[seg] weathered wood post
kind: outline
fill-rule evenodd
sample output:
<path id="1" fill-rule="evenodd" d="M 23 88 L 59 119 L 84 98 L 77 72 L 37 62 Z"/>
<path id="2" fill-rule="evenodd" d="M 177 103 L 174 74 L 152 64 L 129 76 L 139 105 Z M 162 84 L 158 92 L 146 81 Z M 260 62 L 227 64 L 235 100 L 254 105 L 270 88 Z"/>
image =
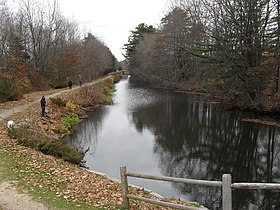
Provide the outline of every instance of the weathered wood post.
<path id="1" fill-rule="evenodd" d="M 127 167 L 123 166 L 121 168 L 120 166 L 120 171 L 121 181 L 122 191 L 123 205 L 124 209 L 129 209 L 129 199 L 127 198 L 128 190 L 128 185 L 126 173 L 126 168 Z"/>
<path id="2" fill-rule="evenodd" d="M 223 210 L 232 210 L 232 189 L 231 191 L 232 178 L 230 174 L 223 174 L 222 179 L 222 190 L 223 206 Z"/>

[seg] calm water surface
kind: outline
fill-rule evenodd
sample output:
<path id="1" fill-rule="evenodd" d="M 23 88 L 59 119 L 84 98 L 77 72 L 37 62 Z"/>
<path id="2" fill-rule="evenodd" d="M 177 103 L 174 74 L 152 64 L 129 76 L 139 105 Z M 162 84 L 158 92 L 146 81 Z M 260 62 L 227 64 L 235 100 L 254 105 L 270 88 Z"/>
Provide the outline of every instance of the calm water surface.
<path id="1" fill-rule="evenodd" d="M 119 178 L 119 166 L 127 166 L 128 171 L 145 174 L 209 180 L 221 180 L 222 174 L 227 173 L 232 174 L 233 182 L 247 181 L 252 182 L 280 182 L 280 132 L 278 128 L 245 122 L 241 120 L 250 116 L 238 112 L 223 110 L 219 104 L 210 102 L 199 96 L 178 94 L 163 90 L 154 89 L 130 82 L 129 79 L 125 79 L 116 84 L 116 91 L 114 95 L 114 105 L 106 106 L 95 112 L 86 120 L 79 124 L 76 134 L 70 137 L 69 142 L 74 146 L 89 150 L 85 157 L 86 165 L 89 169 L 102 172 L 112 177 Z M 221 189 L 205 187 L 198 187 L 182 184 L 174 184 L 133 178 L 129 178 L 129 183 L 150 189 L 164 196 L 196 201 L 211 209 L 221 209 Z M 235 190 L 233 194 L 234 209 L 280 209 L 280 192 Z"/>

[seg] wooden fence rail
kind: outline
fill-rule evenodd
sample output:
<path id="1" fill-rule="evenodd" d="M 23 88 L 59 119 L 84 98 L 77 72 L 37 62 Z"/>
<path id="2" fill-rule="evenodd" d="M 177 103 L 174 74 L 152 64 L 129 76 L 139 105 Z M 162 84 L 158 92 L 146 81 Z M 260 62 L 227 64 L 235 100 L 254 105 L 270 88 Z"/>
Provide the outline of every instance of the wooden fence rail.
<path id="1" fill-rule="evenodd" d="M 155 200 L 129 194 L 128 191 L 128 183 L 127 178 L 128 176 L 133 177 L 147 179 L 180 183 L 199 185 L 210 187 L 217 187 L 222 188 L 222 202 L 223 210 L 232 210 L 232 189 L 246 189 L 250 190 L 254 189 L 273 190 L 280 190 L 280 184 L 274 183 L 232 183 L 232 179 L 230 174 L 223 174 L 222 181 L 211 181 L 191 179 L 177 178 L 173 177 L 159 176 L 146 175 L 142 174 L 138 174 L 126 171 L 126 167 L 124 166 L 120 168 L 121 183 L 122 187 L 123 206 L 125 209 L 129 209 L 129 199 L 137 200 L 161 206 L 169 207 L 177 209 L 195 210 L 199 210 L 201 208 L 198 208 L 182 205 L 165 202 Z"/>
<path id="2" fill-rule="evenodd" d="M 202 180 L 190 179 L 178 178 L 172 177 L 160 176 L 144 175 L 128 172 L 126 172 L 126 176 L 134 177 L 139 178 L 148 179 L 164 181 L 168 181 L 176 183 L 180 183 L 191 184 L 207 186 L 212 187 L 222 187 L 222 182 L 220 181 L 208 181 Z"/>

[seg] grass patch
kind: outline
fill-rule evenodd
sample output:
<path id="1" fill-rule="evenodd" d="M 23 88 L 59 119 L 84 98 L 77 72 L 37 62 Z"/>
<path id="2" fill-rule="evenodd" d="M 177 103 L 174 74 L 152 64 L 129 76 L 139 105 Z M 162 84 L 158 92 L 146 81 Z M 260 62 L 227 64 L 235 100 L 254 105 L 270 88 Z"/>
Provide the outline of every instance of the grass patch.
<path id="1" fill-rule="evenodd" d="M 189 204 L 193 207 L 199 208 L 203 208 L 203 206 L 196 202 L 189 202 Z"/>
<path id="2" fill-rule="evenodd" d="M 102 86 L 100 87 L 102 92 L 104 95 L 104 100 L 106 104 L 111 104 L 113 103 L 112 94 L 113 93 L 116 91 L 115 87 L 112 83 L 112 85 L 106 86 Z"/>
<path id="3" fill-rule="evenodd" d="M 72 128 L 76 125 L 78 124 L 79 118 L 77 114 L 73 114 L 69 115 L 66 117 L 62 119 L 62 123 L 63 127 L 62 129 L 63 133 L 69 133 Z"/>
<path id="4" fill-rule="evenodd" d="M 197 91 L 201 92 L 206 91 L 207 87 L 208 86 L 203 85 L 199 85 L 196 87 L 196 91 Z"/>
<path id="5" fill-rule="evenodd" d="M 102 88 L 105 93 L 107 94 L 111 94 L 115 92 L 116 90 L 114 86 L 103 86 Z"/>
<path id="6" fill-rule="evenodd" d="M 68 202 L 64 197 L 60 197 L 58 196 L 47 188 L 33 185 L 25 181 L 30 178 L 32 172 L 27 170 L 26 169 L 26 163 L 31 161 L 30 157 L 28 156 L 17 155 L 15 151 L 5 148 L 4 150 L 2 145 L 0 145 L 0 160 L 1 158 L 0 165 L 1 169 L 0 176 L 1 180 L 10 181 L 14 182 L 18 186 L 16 186 L 19 192 L 26 192 L 36 201 L 42 203 L 47 207 L 51 209 L 57 209 L 57 210 L 61 209 L 74 210 L 78 209 L 85 210 L 90 210 L 97 209 L 91 206 L 79 203 L 72 202 Z M 42 172 L 37 174 L 38 175 L 31 178 L 37 179 L 38 184 L 43 176 L 50 176 L 46 172 Z"/>
<path id="7" fill-rule="evenodd" d="M 16 164 L 15 163 L 16 161 L 14 156 L 13 156 L 8 152 L 2 149 L 3 145 L 1 143 L 0 148 L 0 160 L 1 158 L 0 165 L 1 169 L 0 178 L 2 180 L 6 180 L 15 178 L 15 175 L 12 170 L 12 166 Z"/>

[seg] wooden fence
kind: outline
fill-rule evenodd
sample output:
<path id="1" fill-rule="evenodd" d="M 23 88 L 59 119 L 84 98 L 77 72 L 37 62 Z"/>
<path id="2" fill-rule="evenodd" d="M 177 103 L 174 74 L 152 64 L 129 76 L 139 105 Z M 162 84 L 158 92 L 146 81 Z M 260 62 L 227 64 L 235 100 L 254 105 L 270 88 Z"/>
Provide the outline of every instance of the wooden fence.
<path id="1" fill-rule="evenodd" d="M 191 179 L 178 178 L 162 176 L 157 176 L 138 174 L 126 171 L 126 167 L 124 166 L 120 168 L 121 183 L 122 189 L 123 206 L 125 209 L 129 209 L 129 199 L 137 200 L 157 205 L 162 206 L 178 209 L 193 210 L 198 210 L 201 208 L 198 208 L 182 205 L 165 202 L 155 200 L 133 195 L 128 193 L 128 183 L 127 178 L 128 176 L 133 177 L 147 179 L 163 181 L 167 181 L 177 183 L 182 183 L 196 185 L 200 185 L 210 187 L 215 187 L 222 188 L 222 202 L 223 210 L 232 210 L 232 189 L 247 189 L 251 190 L 255 189 L 272 190 L 280 190 L 280 184 L 272 183 L 232 183 L 232 179 L 230 174 L 222 174 L 222 181 L 211 181 Z"/>

